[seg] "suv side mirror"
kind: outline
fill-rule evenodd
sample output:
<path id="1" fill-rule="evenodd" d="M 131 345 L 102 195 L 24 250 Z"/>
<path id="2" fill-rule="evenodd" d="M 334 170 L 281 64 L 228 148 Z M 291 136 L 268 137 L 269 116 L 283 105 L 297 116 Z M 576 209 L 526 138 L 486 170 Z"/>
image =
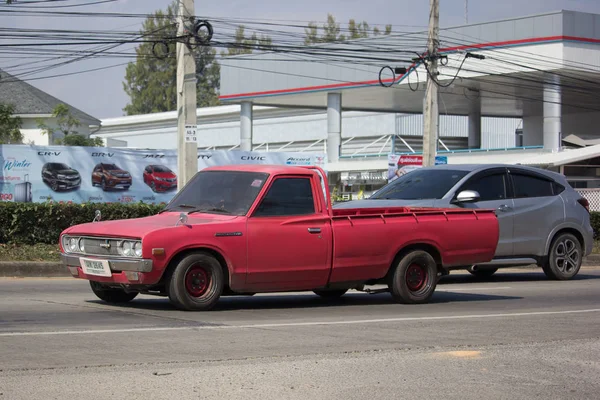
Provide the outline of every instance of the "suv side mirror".
<path id="1" fill-rule="evenodd" d="M 459 193 L 456 198 L 453 202 L 456 203 L 472 203 L 476 202 L 480 200 L 480 195 L 477 191 L 469 190 L 464 190 Z"/>

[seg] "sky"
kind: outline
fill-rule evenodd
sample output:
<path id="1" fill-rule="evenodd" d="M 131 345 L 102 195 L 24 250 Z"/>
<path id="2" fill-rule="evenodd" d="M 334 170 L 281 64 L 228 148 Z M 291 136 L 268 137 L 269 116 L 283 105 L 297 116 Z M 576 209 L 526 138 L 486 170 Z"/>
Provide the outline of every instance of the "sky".
<path id="1" fill-rule="evenodd" d="M 345 23 L 351 18 L 361 21 L 365 20 L 372 26 L 394 25 L 394 31 L 420 30 L 426 28 L 429 15 L 429 0 L 303 0 L 299 1 L 279 0 L 235 0 L 215 1 L 195 0 L 196 15 L 218 18 L 255 19 L 259 18 L 284 21 L 288 20 L 323 23 L 329 13 L 333 14 L 338 22 Z M 68 75 L 72 73 L 124 63 L 129 60 L 110 58 L 101 58 L 82 61 L 27 77 L 29 83 L 99 119 L 125 116 L 123 110 L 129 99 L 123 88 L 125 65 L 102 70 Z M 600 0 L 468 0 L 468 23 L 475 23 L 561 10 L 583 11 L 600 14 Z M 5 28 L 112 30 L 138 31 L 144 19 L 51 17 L 47 16 L 9 16 L 0 13 L 1 26 Z M 160 9 L 165 9 L 172 0 L 119 0 L 111 3 L 61 9 L 75 11 L 148 14 Z M 440 0 L 440 24 L 441 28 L 465 24 L 465 0 Z M 6 72 L 17 71 L 35 60 L 11 58 L 15 55 L 3 52 L 0 65 Z M 48 76 L 60 74 L 68 76 L 44 78 Z M 67 1 L 63 4 L 76 4 L 77 0 Z M 21 63 L 19 67 L 7 68 Z M 2 5 L 3 10 L 11 6 Z"/>

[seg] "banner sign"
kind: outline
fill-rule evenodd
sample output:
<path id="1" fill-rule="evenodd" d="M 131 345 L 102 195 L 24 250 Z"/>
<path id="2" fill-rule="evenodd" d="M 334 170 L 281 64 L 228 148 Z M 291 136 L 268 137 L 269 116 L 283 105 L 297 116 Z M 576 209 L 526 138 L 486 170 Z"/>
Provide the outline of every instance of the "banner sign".
<path id="1" fill-rule="evenodd" d="M 423 161 L 423 155 L 408 155 L 388 154 L 388 183 L 409 172 L 422 167 Z M 435 156 L 435 165 L 447 164 L 447 157 L 443 156 Z"/>
<path id="2" fill-rule="evenodd" d="M 156 204 L 170 201 L 177 191 L 177 149 L 159 150 L 123 149 L 100 147 L 0 145 L 0 201 L 25 202 L 44 202 L 48 201 L 81 203 L 90 202 L 119 202 L 123 203 L 140 202 Z M 198 150 L 198 171 L 210 166 L 238 164 L 265 164 L 307 166 L 315 165 L 325 169 L 326 154 L 317 153 L 218 151 Z"/>

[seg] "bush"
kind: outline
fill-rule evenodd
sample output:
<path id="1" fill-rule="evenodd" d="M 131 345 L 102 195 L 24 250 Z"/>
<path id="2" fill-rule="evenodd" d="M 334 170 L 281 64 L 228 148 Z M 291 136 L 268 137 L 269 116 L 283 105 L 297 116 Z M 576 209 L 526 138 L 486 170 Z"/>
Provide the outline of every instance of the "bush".
<path id="1" fill-rule="evenodd" d="M 71 226 L 84 223 L 92 222 L 96 210 L 100 210 L 102 214 L 102 220 L 131 219 L 153 215 L 159 212 L 165 206 L 139 203 L 131 204 L 107 203 L 64 204 L 50 203 L 0 203 L 0 243 L 29 244 L 58 244 L 60 233 L 65 229 Z"/>

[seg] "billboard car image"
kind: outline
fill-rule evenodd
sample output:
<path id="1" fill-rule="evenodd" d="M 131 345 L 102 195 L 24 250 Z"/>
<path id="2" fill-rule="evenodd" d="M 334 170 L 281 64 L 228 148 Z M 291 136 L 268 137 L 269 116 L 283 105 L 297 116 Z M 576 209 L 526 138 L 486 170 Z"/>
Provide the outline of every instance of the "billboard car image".
<path id="1" fill-rule="evenodd" d="M 122 189 L 127 190 L 132 184 L 132 177 L 130 173 L 120 168 L 115 163 L 101 163 L 96 165 L 92 173 L 91 181 L 93 186 L 100 185 L 104 191 L 111 189 Z"/>
<path id="2" fill-rule="evenodd" d="M 43 182 L 48 185 L 55 192 L 62 190 L 68 190 L 79 189 L 81 182 L 81 178 L 80 173 L 76 170 L 63 163 L 55 162 L 47 162 L 42 168 L 41 174 Z"/>
<path id="3" fill-rule="evenodd" d="M 177 176 L 172 170 L 165 166 L 161 165 L 147 165 L 144 170 L 143 177 L 144 183 L 148 185 L 152 190 L 154 192 L 163 192 L 177 188 Z"/>

